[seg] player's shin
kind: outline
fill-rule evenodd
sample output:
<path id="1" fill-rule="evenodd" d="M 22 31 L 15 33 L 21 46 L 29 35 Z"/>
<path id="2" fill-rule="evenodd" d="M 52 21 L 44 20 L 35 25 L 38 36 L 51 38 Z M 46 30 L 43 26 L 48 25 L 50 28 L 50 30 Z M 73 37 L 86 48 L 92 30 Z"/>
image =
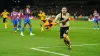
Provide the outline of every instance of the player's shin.
<path id="1" fill-rule="evenodd" d="M 94 23 L 94 29 L 98 28 L 97 27 L 97 25 L 96 27 L 97 23 Z"/>
<path id="2" fill-rule="evenodd" d="M 32 28 L 30 28 L 30 33 L 32 33 Z"/>
<path id="3" fill-rule="evenodd" d="M 94 29 L 96 29 L 96 26 L 94 26 Z"/>
<path id="4" fill-rule="evenodd" d="M 20 23 L 18 26 L 19 30 L 21 27 Z"/>
<path id="5" fill-rule="evenodd" d="M 64 38 L 64 42 L 66 46 L 70 46 L 67 44 L 67 42 Z"/>
<path id="6" fill-rule="evenodd" d="M 7 28 L 7 22 L 5 22 L 5 28 Z"/>
<path id="7" fill-rule="evenodd" d="M 22 28 L 22 34 L 24 32 L 24 28 Z"/>
<path id="8" fill-rule="evenodd" d="M 71 42 L 68 36 L 66 36 L 66 40 L 68 45 L 69 45 L 69 49 L 71 49 Z"/>
<path id="9" fill-rule="evenodd" d="M 17 32 L 17 27 L 14 27 L 14 32 Z"/>
<path id="10" fill-rule="evenodd" d="M 36 35 L 32 33 L 32 28 L 30 28 L 30 36 L 34 35 Z"/>
<path id="11" fill-rule="evenodd" d="M 41 32 L 45 31 L 44 30 L 42 24 L 41 25 Z"/>
<path id="12" fill-rule="evenodd" d="M 66 45 L 67 45 L 69 50 L 71 49 L 71 42 L 68 36 L 66 34 L 64 37 L 64 41 Z"/>
<path id="13" fill-rule="evenodd" d="M 45 31 L 44 30 L 43 27 L 42 22 L 40 22 L 41 32 Z"/>
<path id="14" fill-rule="evenodd" d="M 20 24 L 19 26 L 18 24 L 18 29 L 16 30 L 20 30 L 21 28 Z"/>
<path id="15" fill-rule="evenodd" d="M 19 35 L 24 36 L 23 31 L 24 33 L 24 28 L 22 28 L 21 34 Z"/>

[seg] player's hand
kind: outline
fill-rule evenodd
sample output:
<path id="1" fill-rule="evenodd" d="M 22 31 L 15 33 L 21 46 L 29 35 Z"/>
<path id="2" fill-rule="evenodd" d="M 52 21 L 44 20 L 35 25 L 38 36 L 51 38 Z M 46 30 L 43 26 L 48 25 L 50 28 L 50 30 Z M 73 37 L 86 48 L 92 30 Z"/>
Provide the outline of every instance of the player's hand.
<path id="1" fill-rule="evenodd" d="M 55 22 L 50 23 L 54 26 L 58 23 L 56 22 Z"/>

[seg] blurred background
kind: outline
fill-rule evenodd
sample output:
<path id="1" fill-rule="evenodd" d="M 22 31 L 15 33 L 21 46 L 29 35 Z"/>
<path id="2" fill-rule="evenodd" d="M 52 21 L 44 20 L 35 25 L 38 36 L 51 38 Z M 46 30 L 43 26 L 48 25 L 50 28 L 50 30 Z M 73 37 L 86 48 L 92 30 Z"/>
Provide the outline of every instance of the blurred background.
<path id="1" fill-rule="evenodd" d="M 1 13 L 4 9 L 8 9 L 6 10 L 11 11 L 13 7 L 16 7 L 18 9 L 24 9 L 26 5 L 30 5 L 33 12 L 33 15 L 37 15 L 38 11 L 41 9 L 45 11 L 47 15 L 48 14 L 52 14 L 55 15 L 59 13 L 61 9 L 62 6 L 66 6 L 68 8 L 68 12 L 72 15 L 75 15 L 80 16 L 80 15 L 84 16 L 88 16 L 93 13 L 93 10 L 98 10 L 99 14 L 100 12 L 100 4 L 99 6 L 100 1 L 98 0 L 45 0 L 47 1 L 43 0 L 2 0 L 0 4 L 0 11 Z"/>

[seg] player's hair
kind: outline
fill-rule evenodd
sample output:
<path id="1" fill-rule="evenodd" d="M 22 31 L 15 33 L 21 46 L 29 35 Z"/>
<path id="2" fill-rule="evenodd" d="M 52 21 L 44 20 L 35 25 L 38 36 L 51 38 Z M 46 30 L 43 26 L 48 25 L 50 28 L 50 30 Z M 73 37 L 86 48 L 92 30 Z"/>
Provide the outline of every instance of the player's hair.
<path id="1" fill-rule="evenodd" d="M 64 6 L 64 7 L 61 8 L 66 8 L 66 9 L 68 8 Z"/>
<path id="2" fill-rule="evenodd" d="M 40 11 L 43 11 L 41 8 Z"/>
<path id="3" fill-rule="evenodd" d="M 93 10 L 96 11 L 98 10 Z"/>
<path id="4" fill-rule="evenodd" d="M 11 9 L 16 11 L 16 8 L 13 8 Z"/>
<path id="5" fill-rule="evenodd" d="M 39 10 L 43 12 L 45 11 L 41 10 Z"/>
<path id="6" fill-rule="evenodd" d="M 26 8 L 30 8 L 30 5 L 26 5 Z"/>
<path id="7" fill-rule="evenodd" d="M 4 11 L 6 10 L 7 11 L 5 8 Z"/>

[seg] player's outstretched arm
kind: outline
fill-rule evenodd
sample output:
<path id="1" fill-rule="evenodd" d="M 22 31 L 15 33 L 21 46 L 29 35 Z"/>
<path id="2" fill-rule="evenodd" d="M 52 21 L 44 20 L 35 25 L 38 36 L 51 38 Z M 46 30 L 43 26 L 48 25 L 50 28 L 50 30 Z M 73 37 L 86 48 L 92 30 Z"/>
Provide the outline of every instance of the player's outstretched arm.
<path id="1" fill-rule="evenodd" d="M 59 14 L 58 14 L 53 21 L 54 22 L 56 22 L 58 20 L 59 16 Z"/>
<path id="2" fill-rule="evenodd" d="M 58 22 L 55 22 L 58 20 L 59 16 L 59 13 L 55 18 L 51 24 L 54 25 L 58 24 Z"/>

